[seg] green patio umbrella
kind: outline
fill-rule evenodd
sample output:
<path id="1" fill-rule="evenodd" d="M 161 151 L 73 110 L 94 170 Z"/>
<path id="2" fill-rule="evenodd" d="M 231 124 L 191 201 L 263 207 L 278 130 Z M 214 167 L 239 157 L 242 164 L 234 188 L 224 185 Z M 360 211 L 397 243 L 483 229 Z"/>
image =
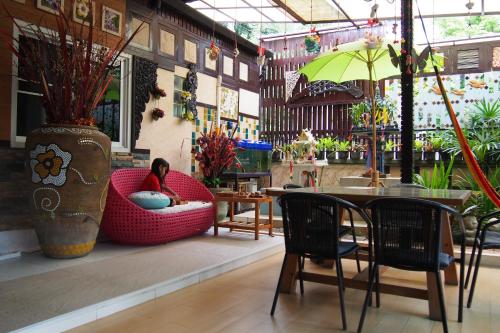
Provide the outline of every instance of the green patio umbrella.
<path id="1" fill-rule="evenodd" d="M 374 82 L 387 78 L 400 75 L 400 70 L 397 66 L 401 49 L 401 45 L 392 41 L 371 37 L 353 42 L 339 45 L 335 50 L 330 50 L 321 54 L 309 63 L 300 69 L 299 72 L 307 76 L 309 81 L 327 80 L 339 83 L 347 81 L 360 80 L 370 80 L 370 86 L 369 90 L 372 108 L 371 112 L 372 124 L 372 160 L 371 162 L 373 170 L 372 177 L 372 184 L 379 185 L 378 172 L 376 169 L 376 119 L 375 114 L 376 110 Z M 419 68 L 425 71 L 429 71 L 434 70 L 430 61 L 424 62 L 428 56 L 428 51 L 422 50 L 418 56 L 416 52 L 414 54 L 415 62 L 414 69 Z M 438 61 L 442 63 L 443 57 L 437 57 Z"/>

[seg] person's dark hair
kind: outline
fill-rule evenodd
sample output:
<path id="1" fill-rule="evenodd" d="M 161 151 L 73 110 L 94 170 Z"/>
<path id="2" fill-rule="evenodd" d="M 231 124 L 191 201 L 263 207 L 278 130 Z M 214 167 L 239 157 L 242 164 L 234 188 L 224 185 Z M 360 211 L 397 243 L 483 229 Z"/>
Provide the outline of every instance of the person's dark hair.
<path id="1" fill-rule="evenodd" d="M 161 177 L 160 170 L 160 166 L 163 166 L 167 168 L 165 175 L 169 172 L 169 163 L 165 160 L 162 158 L 155 158 L 152 163 L 151 170 L 157 177 L 162 185 L 164 181 L 164 177 Z"/>

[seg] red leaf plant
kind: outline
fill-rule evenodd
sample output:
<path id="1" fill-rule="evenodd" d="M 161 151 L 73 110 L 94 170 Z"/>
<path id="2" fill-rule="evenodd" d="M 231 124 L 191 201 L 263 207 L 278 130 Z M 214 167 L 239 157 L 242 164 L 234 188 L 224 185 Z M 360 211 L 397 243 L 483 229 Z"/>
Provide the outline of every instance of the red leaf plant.
<path id="1" fill-rule="evenodd" d="M 93 112 L 103 97 L 109 84 L 113 80 L 112 71 L 119 62 L 118 58 L 139 30 L 141 26 L 127 39 L 121 38 L 111 47 L 103 46 L 105 38 L 94 31 L 92 24 L 88 27 L 82 24 L 71 22 L 60 7 L 56 8 L 59 13 L 55 16 L 56 30 L 48 30 L 33 24 L 21 27 L 4 5 L 3 9 L 7 13 L 7 17 L 20 32 L 20 37 L 27 39 L 29 43 L 20 43 L 20 38 L 16 38 L 5 31 L 0 30 L 0 37 L 22 66 L 22 73 L 24 77 L 39 87 L 48 123 L 53 124 L 62 124 L 95 125 Z M 89 16 L 94 12 L 90 7 Z"/>
<path id="2" fill-rule="evenodd" d="M 203 173 L 203 182 L 208 187 L 217 187 L 220 183 L 220 177 L 223 172 L 231 166 L 235 159 L 237 160 L 236 154 L 238 149 L 237 144 L 238 139 L 234 139 L 228 136 L 219 128 L 214 129 L 212 129 L 207 133 L 202 133 L 200 137 L 196 140 L 197 144 L 200 146 L 201 152 L 196 153 L 195 158 L 199 163 L 199 167 Z"/>

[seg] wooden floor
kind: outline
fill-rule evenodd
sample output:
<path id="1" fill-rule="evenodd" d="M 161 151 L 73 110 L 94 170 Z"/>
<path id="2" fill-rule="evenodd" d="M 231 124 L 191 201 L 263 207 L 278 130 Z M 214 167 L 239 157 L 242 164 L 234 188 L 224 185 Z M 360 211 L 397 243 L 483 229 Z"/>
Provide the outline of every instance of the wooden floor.
<path id="1" fill-rule="evenodd" d="M 305 294 L 281 295 L 274 318 L 269 314 L 282 260 L 282 255 L 275 255 L 259 262 L 165 296 L 157 300 L 146 303 L 69 331 L 75 333 L 118 332 L 122 333 L 135 332 L 172 332 L 177 333 L 192 332 L 254 332 L 258 333 L 273 332 L 341 332 L 340 312 L 337 288 L 333 287 L 305 282 Z M 473 307 L 464 311 L 464 321 L 461 325 L 456 321 L 457 315 L 458 291 L 456 287 L 446 287 L 448 323 L 450 332 L 469 332 L 473 333 L 500 332 L 500 269 L 481 267 Z M 387 295 L 381 295 L 381 308 L 369 308 L 363 332 L 417 332 L 442 332 L 441 323 L 427 320 L 427 303 L 423 301 Z M 356 332 L 364 295 L 364 291 L 346 289 L 346 306 L 348 325 L 348 332 Z M 382 281 L 395 280 L 404 284 L 418 285 L 425 287 L 424 273 L 416 273 L 390 270 L 382 276 Z M 345 260 L 344 264 L 345 276 L 353 275 L 355 267 L 351 261 Z M 318 266 L 307 264 L 305 270 L 319 270 Z"/>

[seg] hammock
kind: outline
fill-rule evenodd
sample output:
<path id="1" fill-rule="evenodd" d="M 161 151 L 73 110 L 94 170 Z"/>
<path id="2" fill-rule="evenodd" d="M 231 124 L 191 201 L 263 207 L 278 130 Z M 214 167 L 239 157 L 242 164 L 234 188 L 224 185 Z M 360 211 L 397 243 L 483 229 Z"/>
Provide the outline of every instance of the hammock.
<path id="1" fill-rule="evenodd" d="M 469 146 L 460 126 L 452 106 L 449 100 L 437 66 L 434 66 L 435 75 L 447 110 L 462 151 L 466 164 L 473 178 L 479 186 L 493 203 L 494 203 L 497 208 L 500 208 L 500 195 L 490 183 L 480 167 L 472 151 Z M 430 49 L 430 43 L 427 37 L 426 29 L 419 9 L 418 2 L 416 2 L 419 15 L 428 45 Z M 433 56 L 432 50 L 430 53 L 431 61 L 435 64 Z"/>

